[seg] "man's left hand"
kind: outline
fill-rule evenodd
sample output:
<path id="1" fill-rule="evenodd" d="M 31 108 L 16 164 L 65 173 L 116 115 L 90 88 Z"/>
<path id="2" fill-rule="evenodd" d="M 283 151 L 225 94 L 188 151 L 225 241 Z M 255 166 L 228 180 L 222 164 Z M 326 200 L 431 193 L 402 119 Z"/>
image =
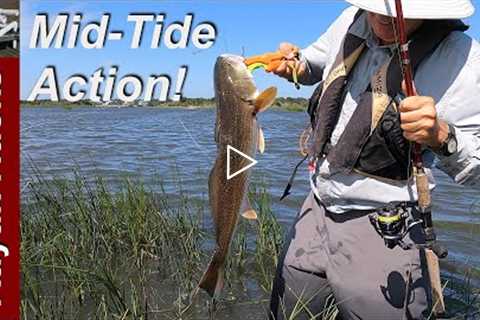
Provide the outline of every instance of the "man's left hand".
<path id="1" fill-rule="evenodd" d="M 448 124 L 442 120 L 438 119 L 434 100 L 432 97 L 424 96 L 412 96 L 404 99 L 401 103 L 399 109 L 400 110 L 401 126 L 404 136 L 407 140 L 434 148 L 440 147 L 445 140 L 447 139 L 449 130 Z"/>

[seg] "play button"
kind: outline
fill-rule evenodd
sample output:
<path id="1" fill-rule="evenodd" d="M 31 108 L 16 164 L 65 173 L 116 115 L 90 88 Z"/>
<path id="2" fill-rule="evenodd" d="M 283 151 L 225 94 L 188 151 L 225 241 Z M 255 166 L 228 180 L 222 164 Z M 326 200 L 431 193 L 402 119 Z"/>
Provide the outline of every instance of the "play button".
<path id="1" fill-rule="evenodd" d="M 245 154 L 240 151 L 229 145 L 227 145 L 227 180 L 229 180 L 240 174 L 245 171 L 257 164 L 258 161 Z M 231 171 L 231 161 L 232 151 L 237 154 L 246 159 L 249 161 L 248 165 L 247 165 L 233 173 Z"/>

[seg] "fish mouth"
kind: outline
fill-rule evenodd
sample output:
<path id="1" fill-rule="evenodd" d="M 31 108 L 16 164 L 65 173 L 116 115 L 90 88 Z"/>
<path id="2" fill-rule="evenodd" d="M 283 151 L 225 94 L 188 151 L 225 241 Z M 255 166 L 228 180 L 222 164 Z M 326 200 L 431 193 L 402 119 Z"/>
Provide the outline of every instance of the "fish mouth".
<path id="1" fill-rule="evenodd" d="M 230 84 L 226 85 L 232 90 L 235 90 L 239 96 L 246 100 L 255 98 L 258 93 L 252 73 L 245 64 L 245 58 L 239 55 L 227 54 L 222 54 L 217 59 L 215 70 L 216 78 L 221 79 L 220 81 L 216 81 L 216 85 L 225 88 L 226 84 L 220 82 L 226 81 Z"/>
<path id="2" fill-rule="evenodd" d="M 249 80 L 253 82 L 253 75 L 248 69 L 245 63 L 245 58 L 241 56 L 237 55 L 229 54 L 224 54 L 219 56 L 217 62 L 222 68 L 229 69 L 227 72 L 236 78 L 245 80 Z"/>

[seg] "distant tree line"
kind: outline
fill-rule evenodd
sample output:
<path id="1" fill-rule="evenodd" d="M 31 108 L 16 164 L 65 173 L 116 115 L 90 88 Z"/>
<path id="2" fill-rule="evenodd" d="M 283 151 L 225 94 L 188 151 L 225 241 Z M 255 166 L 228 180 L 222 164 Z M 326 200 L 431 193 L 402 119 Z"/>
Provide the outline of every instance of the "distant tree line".
<path id="1" fill-rule="evenodd" d="M 179 101 L 171 101 L 161 102 L 157 100 L 146 102 L 142 100 L 126 104 L 119 100 L 113 100 L 107 103 L 93 101 L 88 99 L 73 103 L 63 100 L 56 102 L 48 100 L 25 101 L 21 101 L 21 105 L 25 107 L 33 107 L 37 106 L 52 107 L 63 107 L 88 106 L 96 106 L 98 107 L 103 106 L 107 107 L 112 106 L 129 106 L 140 107 L 144 106 L 153 107 L 197 107 L 206 108 L 215 106 L 215 98 L 183 98 Z M 283 109 L 290 111 L 299 111 L 306 110 L 308 104 L 308 100 L 304 98 L 280 97 L 276 99 L 274 106 Z"/>

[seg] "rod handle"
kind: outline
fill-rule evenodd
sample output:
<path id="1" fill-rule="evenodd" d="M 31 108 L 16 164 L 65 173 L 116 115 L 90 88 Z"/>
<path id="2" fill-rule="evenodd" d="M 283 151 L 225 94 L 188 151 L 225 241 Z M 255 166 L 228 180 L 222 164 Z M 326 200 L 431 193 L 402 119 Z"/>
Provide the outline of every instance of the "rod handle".
<path id="1" fill-rule="evenodd" d="M 423 169 L 418 171 L 417 172 L 415 176 L 418 196 L 418 202 L 419 208 L 423 211 L 429 210 L 431 206 L 431 196 L 429 186 L 428 176 L 426 174 Z"/>

